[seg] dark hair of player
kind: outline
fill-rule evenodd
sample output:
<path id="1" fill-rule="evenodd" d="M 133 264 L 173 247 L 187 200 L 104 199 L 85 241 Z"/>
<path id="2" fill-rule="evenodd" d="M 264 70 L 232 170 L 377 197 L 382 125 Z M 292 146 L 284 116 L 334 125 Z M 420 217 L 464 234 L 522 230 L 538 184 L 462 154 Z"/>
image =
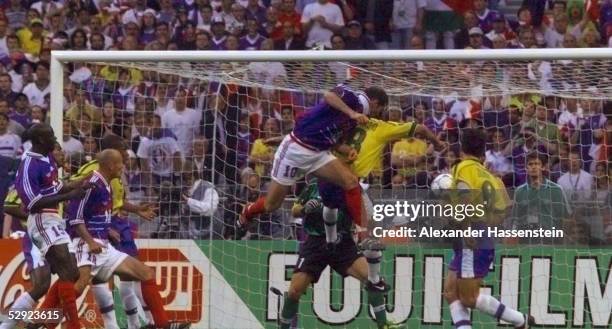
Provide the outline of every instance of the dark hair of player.
<path id="1" fill-rule="evenodd" d="M 547 161 L 547 157 L 545 155 L 541 154 L 536 151 L 534 151 L 527 154 L 526 160 L 527 164 L 529 161 L 537 159 L 540 160 L 540 161 L 543 166 L 546 165 Z"/>
<path id="2" fill-rule="evenodd" d="M 483 129 L 473 128 L 467 128 L 462 130 L 461 137 L 461 149 L 463 153 L 476 157 L 480 157 L 484 156 L 486 149 L 487 136 Z"/>
<path id="3" fill-rule="evenodd" d="M 126 149 L 126 146 L 123 140 L 120 136 L 113 134 L 107 134 L 101 139 L 100 144 L 101 150 L 112 149 L 118 150 L 122 150 Z"/>
<path id="4" fill-rule="evenodd" d="M 365 94 L 372 100 L 375 99 L 378 101 L 378 105 L 384 107 L 388 106 L 389 99 L 387 94 L 384 89 L 383 89 L 379 87 L 370 87 L 364 90 Z"/>

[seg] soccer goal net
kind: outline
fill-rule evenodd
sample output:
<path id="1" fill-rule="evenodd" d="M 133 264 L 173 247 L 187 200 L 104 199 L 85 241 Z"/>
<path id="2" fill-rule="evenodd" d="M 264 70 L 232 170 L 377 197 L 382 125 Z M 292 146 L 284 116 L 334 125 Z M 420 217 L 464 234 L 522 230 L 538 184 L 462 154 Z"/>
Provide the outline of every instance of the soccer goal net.
<path id="1" fill-rule="evenodd" d="M 100 141 L 105 134 L 121 135 L 128 149 L 124 181 L 127 199 L 134 204 L 153 203 L 159 208 L 158 216 L 150 222 L 126 213 L 138 238 L 139 257 L 154 268 L 166 306 L 175 320 L 193 322 L 195 328 L 275 328 L 298 256 L 299 242 L 308 238 L 301 218 L 292 217 L 291 207 L 307 184 L 303 179 L 297 183 L 279 211 L 260 216 L 248 226 L 246 234 L 238 234 L 235 223 L 243 206 L 266 193 L 275 152 L 283 136 L 291 132 L 297 119 L 323 99 L 323 93 L 342 83 L 357 91 L 373 86 L 381 87 L 389 94 L 389 104 L 378 119 L 399 122 L 416 122 L 426 126 L 450 146 L 440 153 L 421 135 L 401 136 L 387 142 L 371 173 L 362 178 L 374 203 L 420 200 L 438 174 L 451 172 L 451 166 L 461 157 L 460 132 L 466 127 L 481 127 L 488 135 L 486 154 L 479 160 L 504 183 L 512 200 L 508 226 L 515 229 L 562 228 L 563 239 L 497 238 L 495 257 L 480 291 L 497 297 L 505 306 L 533 315 L 539 327 L 588 328 L 609 326 L 612 320 L 612 224 L 611 213 L 612 71 L 612 52 L 608 49 L 552 49 L 548 50 L 335 52 L 331 51 L 284 52 L 53 52 L 51 67 L 52 86 L 50 120 L 65 154 L 61 165 L 66 175 L 73 174 L 100 151 Z M 387 298 L 388 319 L 411 328 L 452 328 L 452 320 L 442 291 L 453 252 L 447 238 L 418 235 L 414 237 L 386 237 L 381 270 L 391 288 Z M 372 328 L 376 326 L 364 287 L 357 279 L 339 276 L 327 266 L 316 283 L 303 295 L 294 328 Z M 384 214 L 384 228 L 444 228 L 451 220 L 447 218 L 409 218 Z M 492 328 L 507 325 L 478 311 L 471 312 L 473 328 Z M 541 184 L 533 187 L 528 182 L 536 176 L 527 161 L 532 152 L 541 156 Z M 96 308 L 88 296 L 80 306 L 83 313 Z M 116 299 L 116 309 L 122 324 L 121 300 Z"/>

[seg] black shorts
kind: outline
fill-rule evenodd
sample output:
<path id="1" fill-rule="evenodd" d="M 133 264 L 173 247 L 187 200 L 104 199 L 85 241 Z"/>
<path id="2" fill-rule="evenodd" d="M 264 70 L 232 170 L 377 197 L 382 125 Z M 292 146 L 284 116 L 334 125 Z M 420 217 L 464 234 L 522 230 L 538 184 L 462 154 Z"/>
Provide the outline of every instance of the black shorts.
<path id="1" fill-rule="evenodd" d="M 301 245 L 298 258 L 294 272 L 300 272 L 307 273 L 313 276 L 314 282 L 318 282 L 321 274 L 328 265 L 343 277 L 348 275 L 347 271 L 356 260 L 363 256 L 351 236 L 346 235 L 342 235 L 342 240 L 336 245 L 334 251 L 327 248 L 326 240 L 324 236 L 308 236 L 307 240 Z"/>

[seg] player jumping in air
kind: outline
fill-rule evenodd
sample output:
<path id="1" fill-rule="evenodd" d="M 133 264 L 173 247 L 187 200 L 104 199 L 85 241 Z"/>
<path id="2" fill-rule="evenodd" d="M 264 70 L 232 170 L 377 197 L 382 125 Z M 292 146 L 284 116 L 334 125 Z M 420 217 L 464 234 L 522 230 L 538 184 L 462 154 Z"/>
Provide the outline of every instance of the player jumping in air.
<path id="1" fill-rule="evenodd" d="M 528 316 L 509 308 L 492 296 L 480 293 L 482 279 L 488 274 L 489 268 L 495 257 L 492 238 L 484 237 L 475 239 L 469 238 L 458 240 L 453 247 L 454 253 L 445 282 L 444 295 L 448 303 L 455 328 L 460 329 L 472 329 L 469 309 L 477 309 L 498 319 L 511 323 L 515 328 L 526 329 L 535 322 L 532 316 Z M 487 204 L 487 209 L 484 217 L 467 219 L 461 224 L 470 226 L 474 229 L 486 229 L 486 225 L 496 225 L 503 216 L 509 206 L 509 199 L 504 184 L 484 167 L 481 160 L 484 156 L 486 143 L 486 134 L 483 130 L 475 128 L 470 128 L 461 130 L 461 161 L 452 168 L 453 181 L 452 189 L 457 191 L 458 197 L 456 201 L 469 204 Z"/>
<path id="2" fill-rule="evenodd" d="M 122 155 L 117 151 L 110 148 L 98 154 L 99 169 L 94 171 L 88 180 L 92 187 L 82 198 L 75 198 L 70 201 L 68 209 L 68 215 L 71 234 L 73 238 L 73 243 L 77 250 L 76 254 L 77 262 L 80 272 L 80 278 L 75 286 L 77 294 L 81 294 L 92 278 L 100 282 L 106 282 L 115 274 L 134 281 L 139 281 L 144 299 L 151 311 L 155 322 L 155 328 L 165 328 L 172 329 L 189 328 L 191 324 L 183 324 L 170 322 L 165 310 L 163 304 L 153 272 L 149 267 L 135 258 L 114 248 L 109 239 L 109 232 L 111 227 L 112 209 L 112 195 L 110 181 L 120 178 L 124 167 Z M 105 328 L 117 328 L 116 319 L 105 318 Z M 54 304 L 46 299 L 41 308 L 54 308 Z M 53 292 L 55 285 L 49 289 Z M 101 309 L 105 306 L 99 305 Z"/>
<path id="3" fill-rule="evenodd" d="M 121 211 L 133 213 L 146 220 L 152 220 L 155 216 L 155 209 L 149 205 L 136 205 L 129 202 L 125 198 L 125 189 L 123 181 L 123 177 L 111 179 L 110 183 L 112 190 L 112 212 L 111 229 L 109 237 L 116 249 L 138 259 L 138 251 L 129 221 L 121 216 Z M 128 329 L 135 329 L 140 328 L 140 320 L 138 314 L 139 303 L 145 312 L 145 322 L 149 325 L 153 325 L 153 317 L 143 299 L 139 284 L 124 277 L 120 277 L 119 290 L 128 321 Z M 107 282 L 98 282 L 95 278 L 91 285 L 96 301 L 104 311 L 102 315 L 110 324 L 115 317 L 113 305 L 113 298 Z M 127 147 L 121 137 L 113 134 L 108 134 L 101 139 L 101 150 L 114 149 L 121 153 L 124 164 L 128 161 Z M 80 179 L 99 169 L 99 160 L 95 159 L 83 165 L 71 179 Z"/>
<path id="4" fill-rule="evenodd" d="M 292 210 L 293 217 L 304 217 L 304 229 L 308 235 L 306 241 L 300 246 L 299 257 L 293 274 L 288 292 L 285 296 L 281 317 L 280 329 L 289 329 L 292 321 L 298 312 L 300 298 L 305 292 L 309 285 L 318 281 L 321 274 L 328 265 L 343 277 L 349 275 L 365 283 L 368 278 L 368 268 L 366 259 L 359 251 L 352 237 L 352 223 L 348 216 L 348 210 L 345 205 L 338 212 L 338 228 L 340 239 L 334 249 L 330 250 L 326 247 L 324 225 L 322 218 L 323 205 L 319 196 L 316 180 L 304 189 Z M 383 291 L 368 290 L 368 304 L 372 306 L 378 328 L 390 329 L 403 327 L 403 325 L 398 325 L 388 322 L 386 318 L 386 308 Z M 338 202 L 343 203 L 343 194 L 337 194 Z"/>
<path id="5" fill-rule="evenodd" d="M 59 279 L 56 284 L 56 294 L 62 307 L 69 329 L 80 329 L 80 323 L 78 317 L 74 284 L 78 278 L 79 274 L 75 258 L 70 252 L 74 252 L 70 238 L 65 229 L 65 221 L 58 215 L 58 207 L 60 202 L 74 198 L 82 197 L 90 184 L 85 180 L 79 180 L 67 183 L 63 183 L 58 180 L 58 170 L 52 154 L 56 143 L 56 139 L 50 126 L 42 124 L 37 124 L 28 129 L 27 134 L 30 138 L 32 145 L 31 151 L 26 152 L 18 170 L 15 185 L 18 194 L 23 203 L 24 207 L 29 213 L 27 220 L 27 232 L 33 243 L 40 251 L 42 256 L 51 267 L 52 271 L 58 275 Z M 23 309 L 32 309 L 35 305 L 35 301 L 29 294 L 25 294 L 17 300 L 14 306 Z"/>
<path id="6" fill-rule="evenodd" d="M 347 147 L 357 153 L 354 161 L 348 160 L 351 171 L 359 178 L 366 179 L 383 157 L 383 151 L 387 144 L 397 139 L 412 137 L 415 133 L 425 137 L 429 141 L 439 150 L 444 148 L 445 144 L 437 139 L 435 135 L 425 126 L 412 122 L 404 123 L 388 122 L 380 120 L 385 106 L 378 106 L 370 110 L 370 119 L 368 123 L 355 128 L 340 149 Z M 336 225 L 339 209 L 348 204 L 344 199 L 337 196 L 342 195 L 341 187 L 326 181 L 319 181 L 319 191 L 324 205 L 323 214 L 325 225 L 326 243 L 336 243 L 338 239 Z M 380 264 L 383 246 L 374 238 L 364 240 L 360 246 L 364 253 L 369 268 L 367 288 L 371 291 L 384 291 L 389 290 L 380 275 Z M 363 192 L 363 202 L 366 207 L 366 212 L 360 222 L 367 224 L 372 213 L 371 208 L 372 203 L 367 194 Z M 387 98 L 378 104 L 387 104 Z"/>
<path id="7" fill-rule="evenodd" d="M 238 222 L 238 226 L 243 226 L 252 218 L 258 214 L 271 212 L 279 208 L 293 185 L 306 174 L 312 173 L 316 177 L 330 182 L 341 187 L 345 196 L 347 207 L 352 219 L 359 225 L 362 217 L 362 205 L 361 190 L 356 176 L 339 160 L 331 153 L 331 149 L 339 143 L 358 124 L 364 124 L 368 122 L 367 112 L 386 106 L 387 95 L 385 91 L 377 87 L 366 88 L 365 93 L 356 92 L 341 84 L 331 91 L 325 93 L 323 102 L 308 110 L 296 124 L 294 130 L 283 139 L 275 154 L 271 176 L 272 180 L 265 197 L 260 197 L 257 201 L 245 208 Z"/>

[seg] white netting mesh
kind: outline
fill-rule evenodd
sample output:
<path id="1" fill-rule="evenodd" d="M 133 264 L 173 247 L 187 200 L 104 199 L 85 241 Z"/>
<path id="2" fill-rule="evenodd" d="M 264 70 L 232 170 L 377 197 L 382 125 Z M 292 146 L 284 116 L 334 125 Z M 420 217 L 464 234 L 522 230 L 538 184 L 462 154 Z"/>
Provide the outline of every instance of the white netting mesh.
<path id="1" fill-rule="evenodd" d="M 611 88 L 611 61 L 561 61 L 459 63 L 455 62 L 300 63 L 294 62 L 227 63 L 149 62 L 112 63 L 104 62 L 68 65 L 65 76 L 64 149 L 67 154 L 66 169 L 72 172 L 98 152 L 97 140 L 107 132 L 121 135 L 132 150 L 127 172 L 128 197 L 135 202 L 158 202 L 161 216 L 151 223 L 137 221 L 139 238 L 194 239 L 198 244 L 173 241 L 201 263 L 203 252 L 214 269 L 207 268 L 205 284 L 196 288 L 201 299 L 190 304 L 205 308 L 206 326 L 230 328 L 275 327 L 277 297 L 266 290 L 273 286 L 286 291 L 290 272 L 285 270 L 297 261 L 295 240 L 303 237 L 300 226 L 290 215 L 290 200 L 278 212 L 260 217 L 246 238 L 265 241 L 234 241 L 234 225 L 241 207 L 265 191 L 279 137 L 290 132 L 297 117 L 321 100 L 322 93 L 343 82 L 357 88 L 381 85 L 391 96 L 390 106 L 383 118 L 395 121 L 414 120 L 425 125 L 452 144 L 449 152 L 440 155 L 420 138 L 390 142 L 374 172 L 367 178 L 373 189 L 426 189 L 435 175 L 446 171 L 457 156 L 457 128 L 465 119 L 478 119 L 491 135 L 487 164 L 511 188 L 526 182 L 524 146 L 548 156 L 547 175 L 555 182 L 568 172 L 572 161 L 581 161 L 582 169 L 591 175 L 591 185 L 571 202 L 587 219 L 577 222 L 568 238 L 559 242 L 564 247 L 502 247 L 500 253 L 506 257 L 488 281 L 495 295 L 525 312 L 530 309 L 539 314 L 540 324 L 565 326 L 572 319 L 578 328 L 583 324 L 573 316 L 559 318 L 545 312 L 575 310 L 573 294 L 582 291 L 575 278 L 581 258 L 593 256 L 597 263 L 580 265 L 582 276 L 592 275 L 591 265 L 604 281 L 609 275 L 611 230 L 609 183 Z M 418 328 L 423 322 L 441 327 L 451 319 L 440 295 L 449 251 L 415 240 L 386 251 L 383 273 L 397 289 L 388 302 L 396 305 L 390 317 Z M 300 328 L 322 328 L 331 325 L 362 328 L 374 326 L 367 314 L 363 292 L 357 283 L 348 280 L 342 287 L 337 276 L 329 280 L 325 273 L 312 298 L 304 296 L 300 316 Z M 606 323 L 606 295 L 596 299 L 590 291 L 590 302 L 602 301 L 596 309 L 592 302 L 584 323 Z M 194 177 L 214 184 L 219 203 L 204 194 Z M 494 320 L 480 315 L 474 318 L 475 328 L 492 328 Z M 538 136 L 536 144 L 521 142 L 529 129 Z M 523 275 L 532 277 L 530 285 L 517 283 Z M 303 181 L 292 191 L 292 198 L 304 187 Z M 200 203 L 184 201 L 182 193 Z M 575 247 L 598 244 L 590 250 Z"/>

